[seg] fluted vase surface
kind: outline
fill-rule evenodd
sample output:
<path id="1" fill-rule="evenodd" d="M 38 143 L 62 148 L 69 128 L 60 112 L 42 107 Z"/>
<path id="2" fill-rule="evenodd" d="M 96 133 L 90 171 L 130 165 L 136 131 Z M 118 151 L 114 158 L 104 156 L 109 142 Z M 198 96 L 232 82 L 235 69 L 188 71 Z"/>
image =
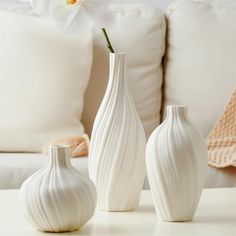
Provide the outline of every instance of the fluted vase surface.
<path id="1" fill-rule="evenodd" d="M 50 146 L 49 153 L 49 161 L 45 166 L 27 179 L 22 185 L 19 194 L 19 200 L 21 208 L 26 218 L 31 225 L 40 231 L 55 232 L 63 232 L 76 230 L 83 226 L 92 216 L 94 212 L 96 204 L 96 190 L 93 182 L 73 168 L 70 161 L 69 147 L 58 145 Z"/>
<path id="2" fill-rule="evenodd" d="M 147 172 L 156 212 L 159 218 L 165 221 L 190 221 L 193 217 L 199 201 L 206 178 L 207 164 L 207 150 L 204 138 L 198 132 L 188 118 L 186 106 L 168 106 L 166 119 L 164 121 L 152 134 L 149 139 L 146 150 L 146 160 Z"/>
<path id="3" fill-rule="evenodd" d="M 146 173 L 145 162 L 145 150 L 146 140 L 143 128 L 126 81 L 125 68 L 125 54 L 121 53 L 110 54 L 110 73 L 108 85 L 102 102 L 96 117 L 92 133 L 91 140 L 89 160 L 89 173 L 90 177 L 94 182 L 97 188 L 98 204 L 102 210 L 111 211 L 128 211 L 136 209 L 138 205 L 140 196 Z"/>

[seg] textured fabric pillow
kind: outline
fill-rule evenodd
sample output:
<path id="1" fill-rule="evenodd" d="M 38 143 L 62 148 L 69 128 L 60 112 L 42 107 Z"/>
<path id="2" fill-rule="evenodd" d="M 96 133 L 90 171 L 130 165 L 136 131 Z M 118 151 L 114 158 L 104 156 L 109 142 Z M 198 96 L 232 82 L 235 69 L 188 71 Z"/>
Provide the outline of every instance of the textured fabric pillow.
<path id="1" fill-rule="evenodd" d="M 213 127 L 217 119 L 223 111 L 228 98 L 236 85 L 236 1 L 228 0 L 178 0 L 169 7 L 167 16 L 168 24 L 168 46 L 165 71 L 165 98 L 167 104 L 187 104 L 189 108 L 190 117 L 193 122 L 199 129 L 206 136 Z"/>
<path id="2" fill-rule="evenodd" d="M 111 22 L 107 30 L 114 48 L 116 52 L 123 52 L 127 54 L 127 79 L 139 114 L 145 129 L 146 135 L 149 136 L 153 129 L 158 125 L 160 120 L 162 75 L 162 67 L 161 63 L 165 46 L 165 20 L 163 15 L 160 10 L 147 4 L 115 4 L 110 6 L 110 11 Z M 102 33 L 98 31 L 98 34 L 95 38 L 94 59 L 91 78 L 85 99 L 85 110 L 83 114 L 83 118 L 86 129 L 90 134 L 96 113 L 102 99 L 107 84 L 108 72 L 109 53 L 104 40 Z"/>
<path id="3" fill-rule="evenodd" d="M 21 15 L 1 11 L 0 14 L 0 151 L 18 151 L 39 152 L 45 143 L 67 136 L 77 136 L 84 133 L 84 128 L 80 121 L 83 105 L 83 97 L 89 78 L 92 60 L 92 37 L 91 32 L 84 32 L 79 36 L 67 35 L 57 31 L 53 25 L 47 20 L 41 18 Z"/>

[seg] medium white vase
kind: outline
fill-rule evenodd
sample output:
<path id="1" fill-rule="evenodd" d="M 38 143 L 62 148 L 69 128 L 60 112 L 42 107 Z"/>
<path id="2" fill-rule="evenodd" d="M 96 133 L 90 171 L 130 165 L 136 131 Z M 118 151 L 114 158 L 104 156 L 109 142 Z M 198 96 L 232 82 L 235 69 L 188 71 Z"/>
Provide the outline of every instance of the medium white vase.
<path id="1" fill-rule="evenodd" d="M 163 123 L 158 127 L 156 129 L 149 138 L 146 150 L 146 160 L 147 172 L 156 212 L 159 218 L 160 218 L 164 221 L 190 221 L 193 217 L 199 201 L 206 178 L 207 164 L 207 150 L 205 142 L 203 138 L 196 130 L 188 118 L 186 106 L 167 106 L 167 116 Z"/>
<path id="2" fill-rule="evenodd" d="M 73 168 L 69 159 L 69 148 L 64 146 L 54 145 L 49 148 L 49 161 L 47 165 L 26 180 L 21 187 L 19 194 L 19 199 L 21 207 L 25 216 L 31 225 L 40 231 L 59 232 L 73 231 L 78 229 L 84 225 L 93 215 L 96 204 L 96 190 L 93 182 Z"/>
<path id="3" fill-rule="evenodd" d="M 128 88 L 125 76 L 125 54 L 121 53 L 112 53 L 110 56 L 110 73 L 109 80 L 106 92 L 96 117 L 91 138 L 89 160 L 89 173 L 90 177 L 94 182 L 97 189 L 98 205 L 102 210 L 111 211 L 130 211 L 136 209 L 138 205 L 140 196 L 146 173 L 145 162 L 145 152 L 146 140 L 144 130 L 134 104 L 132 97 Z"/>

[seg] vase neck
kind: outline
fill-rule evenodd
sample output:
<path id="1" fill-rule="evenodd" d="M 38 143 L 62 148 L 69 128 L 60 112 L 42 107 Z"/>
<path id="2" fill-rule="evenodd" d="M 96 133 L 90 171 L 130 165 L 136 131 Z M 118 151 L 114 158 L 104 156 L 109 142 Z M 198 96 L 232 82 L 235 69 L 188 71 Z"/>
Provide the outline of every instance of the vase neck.
<path id="1" fill-rule="evenodd" d="M 170 120 L 181 119 L 186 120 L 188 119 L 187 106 L 182 105 L 174 106 L 169 105 L 168 107 L 167 105 L 167 114 L 166 119 Z"/>
<path id="2" fill-rule="evenodd" d="M 124 85 L 125 73 L 125 54 L 123 53 L 110 53 L 110 58 L 109 75 L 109 80 L 108 87 L 112 88 L 113 87 L 119 87 Z"/>
<path id="3" fill-rule="evenodd" d="M 69 158 L 70 157 L 69 150 L 69 146 L 65 145 L 53 145 L 49 147 L 49 165 L 52 167 L 58 168 L 63 167 L 69 167 L 71 164 Z"/>

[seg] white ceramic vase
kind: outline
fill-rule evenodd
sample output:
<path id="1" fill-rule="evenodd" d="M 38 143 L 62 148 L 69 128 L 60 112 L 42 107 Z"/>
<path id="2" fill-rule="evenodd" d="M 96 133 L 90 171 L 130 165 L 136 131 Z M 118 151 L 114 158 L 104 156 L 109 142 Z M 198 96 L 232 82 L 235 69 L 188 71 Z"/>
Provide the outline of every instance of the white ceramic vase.
<path id="1" fill-rule="evenodd" d="M 96 190 L 93 182 L 86 177 L 82 175 L 73 168 L 70 161 L 69 148 L 64 146 L 55 146 L 49 147 L 49 161 L 47 165 L 26 180 L 21 187 L 19 194 L 19 199 L 21 207 L 25 216 L 31 225 L 40 231 L 55 232 L 63 232 L 76 230 L 83 226 L 93 215 L 96 204 Z"/>
<path id="2" fill-rule="evenodd" d="M 110 73 L 108 85 L 102 102 L 96 117 L 91 138 L 89 160 L 89 173 L 90 177 L 94 182 L 97 189 L 98 205 L 102 210 L 111 211 L 130 211 L 136 209 L 138 205 L 140 196 L 146 173 L 145 162 L 145 152 L 146 140 L 144 130 L 139 117 L 125 78 L 125 54 L 121 53 L 112 53 L 110 56 Z"/>
<path id="3" fill-rule="evenodd" d="M 147 172 L 156 212 L 159 218 L 165 221 L 190 221 L 193 217 L 199 201 L 206 178 L 207 164 L 207 150 L 205 142 L 203 138 L 196 130 L 188 118 L 186 106 L 168 106 L 166 119 L 164 121 L 152 134 L 149 139 L 146 150 L 146 160 Z"/>

